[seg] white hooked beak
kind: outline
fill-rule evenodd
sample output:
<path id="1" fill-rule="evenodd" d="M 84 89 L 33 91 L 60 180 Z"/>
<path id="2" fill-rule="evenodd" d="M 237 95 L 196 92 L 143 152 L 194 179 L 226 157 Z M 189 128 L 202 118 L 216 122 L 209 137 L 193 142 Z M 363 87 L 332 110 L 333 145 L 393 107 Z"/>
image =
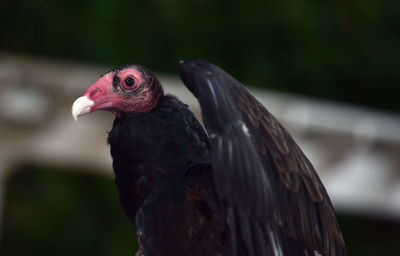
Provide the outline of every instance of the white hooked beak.
<path id="1" fill-rule="evenodd" d="M 79 116 L 90 113 L 91 106 L 95 105 L 93 104 L 95 103 L 86 96 L 82 96 L 75 101 L 72 106 L 72 115 L 76 123 L 78 120 L 78 116 Z"/>

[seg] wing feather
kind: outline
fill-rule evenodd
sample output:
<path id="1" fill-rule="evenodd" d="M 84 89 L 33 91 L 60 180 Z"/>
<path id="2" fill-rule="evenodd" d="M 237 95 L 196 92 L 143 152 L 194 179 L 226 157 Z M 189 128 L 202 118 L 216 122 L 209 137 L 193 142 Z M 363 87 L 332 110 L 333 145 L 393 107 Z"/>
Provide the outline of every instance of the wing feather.
<path id="1" fill-rule="evenodd" d="M 222 213 L 226 218 L 230 233 L 233 255 L 313 255 L 317 253 L 324 255 L 346 255 L 343 239 L 329 198 L 321 182 L 312 165 L 286 130 L 245 87 L 224 71 L 216 66 L 200 60 L 183 61 L 180 66 L 180 72 L 183 82 L 199 100 L 205 126 L 209 135 L 211 148 L 211 161 L 215 186 Z"/>

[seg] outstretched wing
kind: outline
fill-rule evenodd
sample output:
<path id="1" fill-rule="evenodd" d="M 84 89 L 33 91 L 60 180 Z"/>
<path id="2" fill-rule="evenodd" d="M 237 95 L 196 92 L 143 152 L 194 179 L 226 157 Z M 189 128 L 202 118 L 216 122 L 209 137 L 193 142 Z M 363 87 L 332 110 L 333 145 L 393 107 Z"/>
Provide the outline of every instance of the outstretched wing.
<path id="1" fill-rule="evenodd" d="M 290 135 L 281 125 L 245 87 L 219 67 L 200 60 L 181 61 L 180 74 L 183 82 L 198 99 L 201 106 L 204 123 L 210 138 L 212 170 L 217 194 L 220 201 L 223 216 L 228 222 L 233 255 L 346 255 L 343 239 L 329 197 L 312 165 Z"/>

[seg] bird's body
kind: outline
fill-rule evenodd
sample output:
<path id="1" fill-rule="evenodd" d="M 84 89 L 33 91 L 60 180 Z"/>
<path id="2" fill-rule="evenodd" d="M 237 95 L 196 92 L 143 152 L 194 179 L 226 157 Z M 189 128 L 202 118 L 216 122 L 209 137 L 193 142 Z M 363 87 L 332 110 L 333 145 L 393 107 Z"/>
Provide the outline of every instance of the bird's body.
<path id="1" fill-rule="evenodd" d="M 155 109 L 148 113 L 139 113 L 123 115 L 115 119 L 113 127 L 109 134 L 109 141 L 117 185 L 119 189 L 121 203 L 125 212 L 132 222 L 136 224 L 138 237 L 144 255 L 229 255 L 229 246 L 226 240 L 220 240 L 220 222 L 215 194 L 209 162 L 209 148 L 207 136 L 199 123 L 187 106 L 174 97 L 170 96 L 163 96 Z M 198 247 L 206 233 L 208 237 L 215 236 L 219 239 L 211 239 L 206 246 Z"/>
<path id="2" fill-rule="evenodd" d="M 147 70 L 138 66 L 129 66 L 111 71 L 105 75 L 79 100 L 84 106 L 75 107 L 75 115 L 88 113 L 98 109 L 109 110 L 117 115 L 108 139 L 113 160 L 113 167 L 123 209 L 129 218 L 136 226 L 140 249 L 137 255 L 345 255 L 344 243 L 328 196 L 313 167 L 289 134 L 267 110 L 238 82 L 216 66 L 202 61 L 190 61 L 181 64 L 181 76 L 183 81 L 200 101 L 207 134 L 187 106 L 174 97 L 164 94 L 158 80 Z"/>

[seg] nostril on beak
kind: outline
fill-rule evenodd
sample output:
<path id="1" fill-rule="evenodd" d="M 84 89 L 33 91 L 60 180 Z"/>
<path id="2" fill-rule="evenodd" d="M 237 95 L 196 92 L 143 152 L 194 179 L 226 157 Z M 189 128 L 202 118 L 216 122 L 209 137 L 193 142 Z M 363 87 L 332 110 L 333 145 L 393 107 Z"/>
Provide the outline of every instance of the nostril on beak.
<path id="1" fill-rule="evenodd" d="M 101 89 L 96 87 L 95 89 L 91 91 L 89 95 L 90 97 L 88 98 L 93 98 L 93 96 L 101 92 Z"/>

